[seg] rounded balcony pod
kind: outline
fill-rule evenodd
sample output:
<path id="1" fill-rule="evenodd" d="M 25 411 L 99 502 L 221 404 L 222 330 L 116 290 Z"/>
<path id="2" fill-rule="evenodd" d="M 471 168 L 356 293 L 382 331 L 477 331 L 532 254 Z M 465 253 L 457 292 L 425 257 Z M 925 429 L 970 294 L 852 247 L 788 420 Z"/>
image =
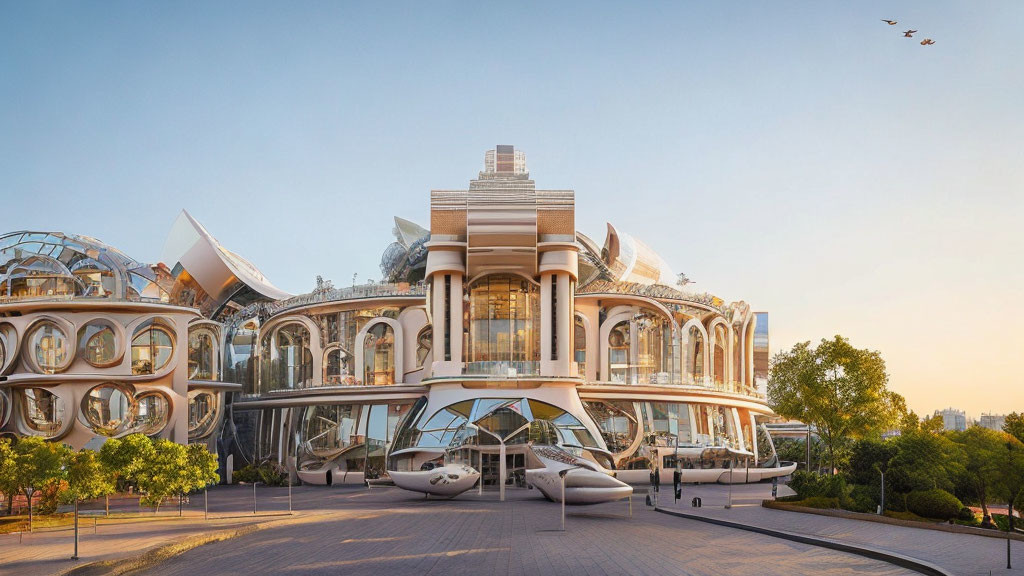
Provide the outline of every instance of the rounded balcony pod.
<path id="1" fill-rule="evenodd" d="M 134 390 L 129 384 L 111 383 L 102 384 L 91 389 L 84 397 L 81 404 L 81 417 L 85 424 L 97 434 L 110 437 L 119 436 L 129 431 L 135 422 L 137 408 L 134 397 Z"/>

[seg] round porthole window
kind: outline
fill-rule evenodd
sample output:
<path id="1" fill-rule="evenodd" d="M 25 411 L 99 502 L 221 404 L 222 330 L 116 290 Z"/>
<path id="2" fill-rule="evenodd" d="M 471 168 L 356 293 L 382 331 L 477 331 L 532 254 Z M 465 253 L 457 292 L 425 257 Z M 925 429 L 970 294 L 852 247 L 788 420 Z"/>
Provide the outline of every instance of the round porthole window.
<path id="1" fill-rule="evenodd" d="M 108 383 L 93 387 L 82 400 L 82 414 L 87 424 L 95 433 L 105 436 L 116 436 L 123 433 L 129 429 L 135 420 L 136 408 L 134 398 L 134 392 L 129 385 L 122 384 Z"/>
<path id="2" fill-rule="evenodd" d="M 65 370 L 70 364 L 73 357 L 71 346 L 67 333 L 55 324 L 51 322 L 44 322 L 33 329 L 28 341 L 32 362 L 41 373 L 52 374 Z"/>
<path id="3" fill-rule="evenodd" d="M 119 353 L 118 339 L 113 327 L 105 322 L 93 322 L 79 330 L 78 339 L 82 348 L 81 353 L 82 358 L 93 367 L 102 368 L 109 367 L 117 363 L 121 357 Z"/>

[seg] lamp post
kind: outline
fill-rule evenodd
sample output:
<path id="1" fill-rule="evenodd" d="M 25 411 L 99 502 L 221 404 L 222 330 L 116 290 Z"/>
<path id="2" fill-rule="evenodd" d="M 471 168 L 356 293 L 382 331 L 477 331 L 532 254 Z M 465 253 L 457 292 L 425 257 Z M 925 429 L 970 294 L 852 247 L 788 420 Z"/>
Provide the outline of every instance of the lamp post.
<path id="1" fill-rule="evenodd" d="M 78 552 L 79 546 L 79 500 L 76 496 L 74 503 L 74 552 L 71 558 L 73 560 L 78 560 L 79 558 Z"/>
<path id="2" fill-rule="evenodd" d="M 581 467 L 577 465 L 575 466 L 569 467 L 559 471 L 558 474 L 560 478 L 561 484 L 561 531 L 565 532 L 565 507 L 566 501 L 565 497 L 566 475 L 572 470 Z"/>
<path id="3" fill-rule="evenodd" d="M 29 514 L 29 532 L 31 533 L 33 530 L 33 496 L 35 489 L 30 486 L 25 489 L 25 492 L 28 498 Z"/>
<path id="4" fill-rule="evenodd" d="M 256 487 L 258 483 L 259 482 L 253 482 L 253 514 L 256 516 L 257 512 Z"/>
<path id="5" fill-rule="evenodd" d="M 208 520 L 208 488 L 204 486 L 204 520 Z"/>

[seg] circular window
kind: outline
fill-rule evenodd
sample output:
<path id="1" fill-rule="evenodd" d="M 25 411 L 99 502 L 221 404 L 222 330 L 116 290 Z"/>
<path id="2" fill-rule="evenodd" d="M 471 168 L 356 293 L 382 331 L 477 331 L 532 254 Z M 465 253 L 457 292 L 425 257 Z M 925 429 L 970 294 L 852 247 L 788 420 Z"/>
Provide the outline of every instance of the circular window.
<path id="1" fill-rule="evenodd" d="M 71 348 L 66 332 L 51 322 L 45 322 L 34 329 L 29 340 L 30 348 L 34 362 L 39 371 L 49 374 L 57 373 L 66 369 L 72 359 Z"/>
<path id="2" fill-rule="evenodd" d="M 152 436 L 161 432 L 167 424 L 169 419 L 169 408 L 170 404 L 166 396 L 158 392 L 145 392 L 136 397 L 136 409 L 135 422 L 132 431 Z"/>
<path id="3" fill-rule="evenodd" d="M 7 356 L 6 347 L 6 340 L 2 333 L 0 333 L 0 373 L 6 365 Z"/>
<path id="4" fill-rule="evenodd" d="M 94 367 L 102 368 L 112 366 L 119 361 L 117 341 L 117 337 L 112 326 L 104 322 L 97 322 L 85 326 L 79 331 L 78 339 L 82 346 L 81 355 L 85 361 Z"/>
<path id="5" fill-rule="evenodd" d="M 206 391 L 191 391 L 189 395 L 189 440 L 205 437 L 212 431 L 216 423 L 218 412 L 217 394 Z"/>
<path id="6" fill-rule="evenodd" d="M 136 375 L 157 373 L 167 365 L 171 358 L 173 351 L 173 338 L 168 330 L 161 326 L 151 324 L 136 334 L 132 341 L 132 373 Z"/>
<path id="7" fill-rule="evenodd" d="M 82 413 L 88 426 L 96 433 L 105 436 L 116 436 L 128 430 L 134 420 L 135 407 L 133 398 L 134 392 L 128 385 L 109 383 L 95 387 L 88 392 L 82 401 Z"/>
<path id="8" fill-rule="evenodd" d="M 48 390 L 41 388 L 25 388 L 21 394 L 24 423 L 30 430 L 48 438 L 58 435 L 63 430 L 65 419 L 65 406 L 62 399 Z"/>

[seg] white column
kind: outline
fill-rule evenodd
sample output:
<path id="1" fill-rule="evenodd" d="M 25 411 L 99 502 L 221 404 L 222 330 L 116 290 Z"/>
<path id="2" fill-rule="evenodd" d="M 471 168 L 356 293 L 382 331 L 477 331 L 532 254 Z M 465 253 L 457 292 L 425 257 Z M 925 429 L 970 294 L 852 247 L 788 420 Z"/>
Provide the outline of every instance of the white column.
<path id="1" fill-rule="evenodd" d="M 555 328 L 557 335 L 557 370 L 556 375 L 563 376 L 569 376 L 573 349 L 572 343 L 574 318 L 572 312 L 572 284 L 570 276 L 564 273 L 559 273 L 556 287 L 557 291 L 557 324 Z"/>

